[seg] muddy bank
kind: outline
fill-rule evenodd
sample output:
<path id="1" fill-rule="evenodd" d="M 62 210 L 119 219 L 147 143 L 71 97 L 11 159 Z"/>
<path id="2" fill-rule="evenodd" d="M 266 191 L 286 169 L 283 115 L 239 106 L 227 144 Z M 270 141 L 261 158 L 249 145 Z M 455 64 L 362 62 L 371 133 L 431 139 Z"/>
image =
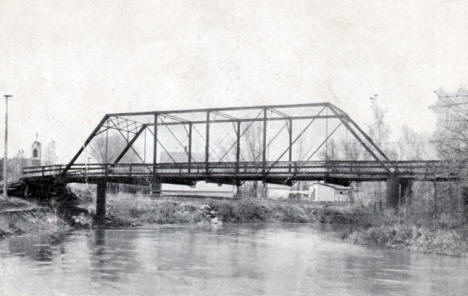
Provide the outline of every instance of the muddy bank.
<path id="1" fill-rule="evenodd" d="M 52 201 L 46 202 L 28 201 L 10 196 L 9 200 L 0 199 L 0 238 L 10 235 L 18 235 L 26 233 L 52 233 L 63 232 L 78 227 L 80 228 L 92 226 L 92 219 L 87 210 L 81 209 L 73 204 Z"/>
<path id="2" fill-rule="evenodd" d="M 59 218 L 51 208 L 38 206 L 38 205 L 17 199 L 11 197 L 9 201 L 1 200 L 0 221 L 0 238 L 10 235 L 17 235 L 25 233 L 49 233 L 65 231 L 71 228 L 63 219 Z"/>

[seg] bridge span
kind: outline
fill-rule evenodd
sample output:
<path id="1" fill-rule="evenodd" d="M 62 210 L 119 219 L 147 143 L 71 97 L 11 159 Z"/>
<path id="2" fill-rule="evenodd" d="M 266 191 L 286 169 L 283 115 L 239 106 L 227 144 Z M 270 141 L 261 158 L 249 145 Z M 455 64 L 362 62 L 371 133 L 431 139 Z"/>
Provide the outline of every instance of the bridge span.
<path id="1" fill-rule="evenodd" d="M 40 182 L 47 179 L 54 179 L 60 177 L 67 183 L 97 183 L 104 179 L 108 182 L 129 184 L 150 185 L 154 173 L 152 169 L 156 168 L 157 179 L 162 183 L 193 185 L 200 181 L 222 184 L 237 185 L 247 181 L 264 181 L 271 183 L 291 186 L 298 181 L 324 181 L 337 184 L 348 185 L 352 182 L 387 181 L 389 174 L 377 161 L 310 161 L 306 162 L 281 162 L 275 163 L 267 162 L 267 171 L 263 175 L 263 162 L 218 163 L 167 163 L 159 163 L 154 168 L 152 164 L 132 163 L 122 163 L 110 165 L 102 164 L 73 164 L 65 175 L 62 175 L 65 165 L 58 165 L 27 167 L 23 171 L 24 179 L 28 182 Z M 394 174 L 401 180 L 422 181 L 434 181 L 453 180 L 458 178 L 458 174 L 454 170 L 454 165 L 441 161 L 433 160 L 431 161 L 403 161 L 385 162 L 389 166 L 396 170 Z"/>
<path id="2" fill-rule="evenodd" d="M 333 183 L 346 185 L 351 182 L 387 181 L 387 203 L 396 208 L 403 188 L 414 180 L 437 181 L 457 178 L 457 172 L 452 165 L 439 161 L 392 161 L 349 115 L 331 103 L 301 104 L 236 107 L 106 114 L 83 143 L 68 164 L 24 168 L 24 175 L 21 181 L 25 189 L 36 184 L 50 184 L 78 182 L 98 183 L 98 215 L 104 213 L 106 183 L 150 184 L 154 195 L 160 194 L 161 183 L 168 183 L 192 185 L 199 181 L 240 186 L 243 182 L 252 181 L 290 185 L 302 180 L 322 180 Z"/>

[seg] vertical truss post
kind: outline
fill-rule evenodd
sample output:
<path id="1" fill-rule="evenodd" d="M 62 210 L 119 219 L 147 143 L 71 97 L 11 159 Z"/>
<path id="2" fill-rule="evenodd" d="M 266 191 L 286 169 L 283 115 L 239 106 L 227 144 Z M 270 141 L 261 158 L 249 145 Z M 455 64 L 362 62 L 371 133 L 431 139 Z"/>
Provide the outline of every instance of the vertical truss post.
<path id="1" fill-rule="evenodd" d="M 188 140 L 188 173 L 192 172 L 191 171 L 192 153 L 192 124 L 190 121 L 189 125 Z"/>
<path id="2" fill-rule="evenodd" d="M 289 118 L 289 146 L 288 144 L 289 153 L 288 157 L 289 163 L 289 173 L 291 173 L 292 154 L 292 120 L 293 119 Z"/>
<path id="3" fill-rule="evenodd" d="M 154 114 L 154 123 L 153 144 L 153 159 L 152 186 L 152 194 L 157 196 L 160 192 L 160 185 L 157 179 L 158 179 L 157 172 L 157 154 L 158 134 L 158 114 Z"/>
<path id="4" fill-rule="evenodd" d="M 105 175 L 107 178 L 108 170 L 108 128 L 106 131 L 105 151 Z"/>
<path id="5" fill-rule="evenodd" d="M 240 154 L 240 150 L 241 130 L 241 121 L 237 121 L 236 138 L 236 175 L 238 175 L 239 171 Z"/>
<path id="6" fill-rule="evenodd" d="M 264 180 L 266 177 L 265 178 L 266 166 L 266 154 L 267 130 L 267 108 L 264 108 L 263 113 L 263 136 L 262 159 L 262 171 L 264 175 Z"/>
<path id="7" fill-rule="evenodd" d="M 205 166 L 206 174 L 210 173 L 209 172 L 209 142 L 210 124 L 210 113 L 208 110 L 206 113 L 206 125 L 205 144 Z"/>
<path id="8" fill-rule="evenodd" d="M 327 163 L 328 159 L 328 118 L 326 118 L 326 128 L 325 145 L 325 160 Z M 326 115 L 328 115 L 328 108 L 326 111 Z"/>
<path id="9" fill-rule="evenodd" d="M 146 135 L 147 137 L 146 126 L 144 129 L 144 152 L 143 163 L 147 164 L 146 163 L 146 152 L 147 146 Z"/>

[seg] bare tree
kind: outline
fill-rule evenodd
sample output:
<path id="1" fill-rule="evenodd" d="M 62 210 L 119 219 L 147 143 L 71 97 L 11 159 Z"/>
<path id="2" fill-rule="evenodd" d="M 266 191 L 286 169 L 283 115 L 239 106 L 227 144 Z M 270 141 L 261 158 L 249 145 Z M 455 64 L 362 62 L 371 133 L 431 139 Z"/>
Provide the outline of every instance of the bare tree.
<path id="1" fill-rule="evenodd" d="M 440 173 L 455 173 L 461 175 L 461 180 L 457 183 L 451 182 L 434 186 L 434 217 L 437 218 L 437 213 L 443 210 L 441 207 L 451 205 L 452 211 L 457 208 L 461 208 L 464 218 L 468 219 L 468 198 L 466 193 L 468 186 L 468 173 L 464 163 L 468 160 L 468 89 L 460 88 L 456 93 L 448 93 L 442 90 L 436 91 L 437 99 L 436 103 L 431 107 L 437 117 L 437 121 L 436 130 L 433 136 L 433 141 L 435 145 L 438 156 L 447 162 L 446 168 L 447 172 L 437 172 Z M 435 197 L 439 195 L 443 195 L 445 199 L 443 204 L 438 205 Z"/>
<path id="2" fill-rule="evenodd" d="M 116 134 L 109 135 L 107 141 L 107 146 L 106 143 L 106 134 L 102 134 L 93 139 L 90 145 L 90 153 L 92 157 L 98 161 L 98 163 L 111 163 L 114 161 L 127 145 L 127 141 L 120 135 Z M 130 148 L 126 154 L 120 162 L 137 162 L 139 161 L 135 153 Z M 107 153 L 106 150 L 106 145 L 107 147 Z"/>
<path id="3" fill-rule="evenodd" d="M 257 161 L 261 159 L 263 146 L 262 137 L 262 124 L 253 123 L 246 131 L 243 137 L 245 146 L 247 147 L 246 151 L 247 155 L 245 153 L 241 153 L 240 157 L 242 161 Z M 258 181 L 252 181 L 252 186 L 251 193 L 254 197 L 258 197 Z"/>

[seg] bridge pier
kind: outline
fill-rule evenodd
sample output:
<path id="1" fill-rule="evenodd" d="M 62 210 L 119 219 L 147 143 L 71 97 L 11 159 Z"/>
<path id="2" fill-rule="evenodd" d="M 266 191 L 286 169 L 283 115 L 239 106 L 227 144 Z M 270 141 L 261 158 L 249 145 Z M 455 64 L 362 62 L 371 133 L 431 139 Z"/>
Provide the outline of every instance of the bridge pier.
<path id="1" fill-rule="evenodd" d="M 468 222 L 468 187 L 464 186 L 462 186 L 460 191 L 461 193 L 461 200 L 462 214 L 463 216 L 464 222 Z"/>
<path id="2" fill-rule="evenodd" d="M 399 205 L 400 198 L 399 185 L 399 181 L 397 177 L 395 176 L 389 176 L 391 177 L 387 178 L 386 185 L 386 203 L 387 207 L 393 208 L 397 210 Z"/>
<path id="3" fill-rule="evenodd" d="M 95 223 L 98 225 L 104 225 L 105 223 L 106 207 L 105 209 L 106 203 L 106 193 L 107 183 L 104 181 L 99 181 L 97 184 L 97 193 L 96 206 L 96 210 Z"/>
<path id="4" fill-rule="evenodd" d="M 154 197 L 160 197 L 161 193 L 161 182 L 157 181 L 153 181 L 151 185 L 151 196 Z"/>
<path id="5" fill-rule="evenodd" d="M 413 181 L 408 179 L 400 179 L 400 194 L 401 196 L 400 201 L 400 205 L 406 204 L 410 204 L 412 203 L 413 191 Z"/>
<path id="6" fill-rule="evenodd" d="M 386 189 L 386 202 L 387 206 L 394 209 L 398 212 L 400 206 L 407 202 L 410 203 L 412 196 L 412 187 L 413 181 L 405 179 L 401 179 L 395 176 L 392 176 L 387 179 L 386 184 L 387 188 Z"/>

